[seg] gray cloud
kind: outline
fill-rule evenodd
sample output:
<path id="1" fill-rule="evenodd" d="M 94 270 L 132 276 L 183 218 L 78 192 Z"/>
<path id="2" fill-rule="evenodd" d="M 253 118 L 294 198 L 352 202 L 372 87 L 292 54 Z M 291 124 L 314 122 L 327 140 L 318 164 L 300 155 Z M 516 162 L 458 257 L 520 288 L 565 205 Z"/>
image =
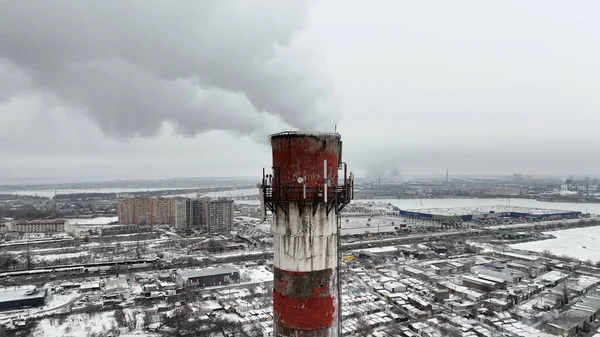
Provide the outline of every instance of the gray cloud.
<path id="1" fill-rule="evenodd" d="M 170 2 L 141 0 L 124 2 L 115 0 L 101 1 L 82 0 L 77 2 L 31 1 L 7 1 L 0 4 L 0 58 L 0 74 L 12 74 L 0 84 L 0 100 L 19 88 L 43 93 L 46 97 L 56 99 L 70 110 L 85 114 L 98 125 L 105 134 L 119 138 L 130 138 L 133 134 L 155 136 L 164 123 L 171 123 L 180 134 L 189 136 L 215 129 L 262 136 L 283 125 L 309 130 L 329 128 L 339 120 L 331 83 L 293 50 L 293 40 L 302 27 L 307 15 L 308 4 L 304 1 L 190 1 Z"/>
<path id="2" fill-rule="evenodd" d="M 313 6 L 301 1 L 113 1 L 0 1 L 0 179 L 23 178 L 100 179 L 222 175 L 260 175 L 260 168 L 270 166 L 270 147 L 250 140 L 266 140 L 266 134 L 294 125 L 299 128 L 332 130 L 339 117 L 330 78 L 344 118 L 338 126 L 344 141 L 344 159 L 357 175 L 390 177 L 438 174 L 442 177 L 448 167 L 451 175 L 472 174 L 597 175 L 600 160 L 595 154 L 600 146 L 600 95 L 600 45 L 598 13 L 600 2 L 582 0 L 569 5 L 557 0 L 485 2 L 474 0 L 392 1 L 320 0 Z"/>

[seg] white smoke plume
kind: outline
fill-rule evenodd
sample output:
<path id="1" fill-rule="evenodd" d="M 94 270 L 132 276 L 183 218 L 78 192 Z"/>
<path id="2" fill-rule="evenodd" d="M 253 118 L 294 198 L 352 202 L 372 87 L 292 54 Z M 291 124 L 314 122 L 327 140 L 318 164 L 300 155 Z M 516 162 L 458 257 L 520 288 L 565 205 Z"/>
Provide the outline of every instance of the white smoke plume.
<path id="1" fill-rule="evenodd" d="M 306 1 L 262 0 L 258 1 L 236 0 L 169 1 L 149 0 L 111 0 L 45 1 L 20 0 L 0 2 L 0 100 L 12 97 L 24 91 L 37 93 L 91 119 L 107 136 L 126 139 L 132 135 L 154 136 L 165 123 L 171 124 L 179 134 L 190 136 L 210 130 L 225 130 L 248 135 L 263 134 L 281 125 L 311 131 L 332 130 L 339 117 L 331 83 L 316 70 L 307 59 L 290 47 L 293 39 L 301 30 L 306 19 L 309 5 Z"/>

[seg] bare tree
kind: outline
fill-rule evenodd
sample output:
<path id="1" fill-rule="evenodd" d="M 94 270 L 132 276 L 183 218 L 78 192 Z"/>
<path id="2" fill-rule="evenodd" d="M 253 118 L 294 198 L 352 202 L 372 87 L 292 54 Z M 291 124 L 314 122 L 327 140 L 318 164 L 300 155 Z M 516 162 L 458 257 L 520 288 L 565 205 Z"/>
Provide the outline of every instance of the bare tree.
<path id="1" fill-rule="evenodd" d="M 568 304 L 569 302 L 569 292 L 566 284 L 563 284 L 562 289 L 562 295 L 564 304 Z"/>
<path id="2" fill-rule="evenodd" d="M 461 337 L 462 335 L 461 331 L 458 329 L 450 326 L 442 325 L 438 329 L 442 332 L 443 336 L 457 337 Z"/>
<path id="3" fill-rule="evenodd" d="M 127 322 L 125 314 L 123 310 L 119 308 L 120 309 L 115 310 L 114 315 L 115 320 L 120 327 L 124 327 L 127 326 Z"/>
<path id="4" fill-rule="evenodd" d="M 357 330 L 356 330 L 359 337 L 369 337 L 373 332 L 373 328 L 366 322 L 362 316 L 358 316 L 357 326 Z"/>
<path id="5" fill-rule="evenodd" d="M 551 258 L 553 254 L 552 253 L 550 250 L 546 249 L 544 251 L 543 249 L 542 255 L 547 258 Z"/>

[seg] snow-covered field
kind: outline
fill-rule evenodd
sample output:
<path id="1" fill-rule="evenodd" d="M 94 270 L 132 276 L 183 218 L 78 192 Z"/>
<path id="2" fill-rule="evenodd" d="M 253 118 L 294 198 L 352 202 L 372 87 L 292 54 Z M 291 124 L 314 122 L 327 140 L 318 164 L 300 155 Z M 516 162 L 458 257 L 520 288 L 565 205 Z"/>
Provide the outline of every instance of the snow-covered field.
<path id="1" fill-rule="evenodd" d="M 54 197 L 55 193 L 58 194 L 64 194 L 89 193 L 128 193 L 143 192 L 156 191 L 169 190 L 174 188 L 101 188 L 99 189 L 56 189 L 58 190 L 52 189 L 18 190 L 4 189 L 0 190 L 0 194 L 25 195 L 38 196 L 50 198 Z M 193 189 L 197 187 L 190 186 L 189 189 Z"/>
<path id="2" fill-rule="evenodd" d="M 118 217 L 114 216 L 116 217 L 104 217 L 88 218 L 82 219 L 84 218 L 69 219 L 70 224 L 73 225 L 102 225 L 111 223 L 116 222 L 118 221 Z"/>
<path id="3" fill-rule="evenodd" d="M 68 253 L 60 254 L 38 255 L 37 255 L 33 258 L 37 261 L 43 261 L 52 262 L 60 260 L 66 260 L 68 259 L 81 257 L 89 255 L 89 252 L 85 251 L 84 252 Z"/>
<path id="4" fill-rule="evenodd" d="M 565 255 L 579 259 L 584 261 L 589 259 L 595 262 L 600 260 L 600 226 L 596 227 L 590 227 L 548 232 L 546 233 L 554 235 L 556 239 L 528 242 L 511 245 L 511 247 L 516 249 L 533 251 L 538 252 L 542 252 L 547 249 L 555 255 Z"/>
<path id="5" fill-rule="evenodd" d="M 203 196 L 208 197 L 214 198 L 223 197 L 234 197 L 249 196 L 256 195 L 260 194 L 258 188 L 254 188 L 250 189 L 238 189 L 223 191 L 215 192 L 211 192 L 203 194 Z"/>
<path id="6" fill-rule="evenodd" d="M 240 275 L 242 278 L 247 277 L 250 282 L 267 282 L 273 280 L 273 273 L 265 268 L 265 266 L 259 266 L 255 268 L 244 269 L 240 269 Z"/>
<path id="7" fill-rule="evenodd" d="M 61 294 L 52 294 L 49 298 L 46 305 L 41 309 L 43 310 L 49 310 L 60 307 L 80 297 L 82 297 L 82 295 L 76 292 L 69 292 L 71 293 Z"/>
<path id="8" fill-rule="evenodd" d="M 51 318 L 44 319 L 40 321 L 31 335 L 33 337 L 79 337 L 106 336 L 108 332 L 119 330 L 118 325 L 114 317 L 114 311 L 109 311 L 99 313 L 70 315 L 63 319 Z M 120 336 L 153 337 L 157 337 L 160 335 L 145 332 L 143 331 L 144 321 L 144 314 L 136 310 L 125 309 L 124 311 L 127 322 L 129 326 L 120 328 Z"/>
<path id="9" fill-rule="evenodd" d="M 397 217 L 373 216 L 370 218 L 366 216 L 364 217 L 358 217 L 346 218 L 342 220 L 342 234 L 345 235 L 364 234 L 367 230 L 369 233 L 388 232 L 394 231 L 395 227 L 402 223 L 407 223 L 405 219 Z"/>
<path id="10" fill-rule="evenodd" d="M 224 197 L 233 197 L 252 196 L 260 194 L 258 188 L 254 188 L 250 189 L 235 189 L 215 192 L 211 192 L 205 193 L 200 196 L 204 197 L 209 197 L 213 198 Z M 175 196 L 179 197 L 194 198 L 197 196 L 197 192 L 192 193 L 179 194 Z"/>
<path id="11" fill-rule="evenodd" d="M 95 334 L 107 333 L 117 326 L 113 311 L 94 314 L 81 314 L 71 315 L 65 318 L 63 322 L 55 318 L 50 318 L 41 320 L 33 332 L 31 337 L 86 337 Z"/>
<path id="12" fill-rule="evenodd" d="M 600 204 L 580 203 L 548 202 L 544 202 L 531 199 L 524 199 L 512 198 L 508 199 L 498 198 L 496 199 L 391 199 L 361 200 L 366 202 L 373 201 L 389 203 L 402 209 L 415 209 L 438 208 L 471 207 L 486 206 L 507 205 L 534 208 L 555 209 L 576 211 L 585 212 L 589 212 L 593 214 L 600 214 Z"/>

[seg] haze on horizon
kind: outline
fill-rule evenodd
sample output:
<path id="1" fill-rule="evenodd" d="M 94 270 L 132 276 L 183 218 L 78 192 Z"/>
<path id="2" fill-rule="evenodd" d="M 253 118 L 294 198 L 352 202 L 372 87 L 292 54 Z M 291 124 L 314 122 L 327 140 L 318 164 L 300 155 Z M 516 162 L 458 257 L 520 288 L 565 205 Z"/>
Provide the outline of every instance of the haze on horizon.
<path id="1" fill-rule="evenodd" d="M 321 0 L 284 2 L 273 0 L 255 1 L 182 1 L 165 7 L 160 1 L 83 1 L 73 2 L 0 1 L 0 181 L 141 179 L 210 176 L 260 176 L 261 168 L 270 165 L 270 150 L 266 141 L 269 133 L 285 130 L 333 131 L 336 124 L 344 142 L 344 159 L 358 175 L 418 175 L 443 174 L 446 168 L 456 175 L 507 175 L 515 172 L 534 175 L 596 175 L 600 162 L 594 151 L 600 147 L 600 95 L 600 23 L 595 17 L 600 5 L 590 0 L 574 3 L 552 0 L 485 2 L 471 0 L 418 2 Z"/>

